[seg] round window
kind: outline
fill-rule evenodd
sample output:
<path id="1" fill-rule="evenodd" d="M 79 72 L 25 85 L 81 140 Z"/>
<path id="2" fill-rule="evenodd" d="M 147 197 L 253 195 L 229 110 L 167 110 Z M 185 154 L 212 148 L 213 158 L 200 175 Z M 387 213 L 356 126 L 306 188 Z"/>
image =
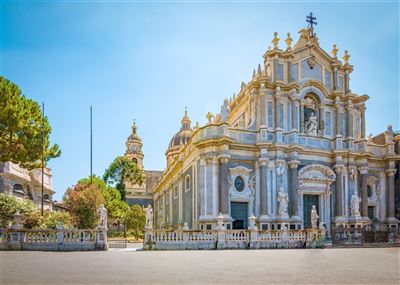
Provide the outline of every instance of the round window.
<path id="1" fill-rule="evenodd" d="M 235 187 L 238 192 L 242 192 L 244 189 L 244 181 L 242 177 L 238 176 L 237 176 L 234 181 L 234 185 Z"/>

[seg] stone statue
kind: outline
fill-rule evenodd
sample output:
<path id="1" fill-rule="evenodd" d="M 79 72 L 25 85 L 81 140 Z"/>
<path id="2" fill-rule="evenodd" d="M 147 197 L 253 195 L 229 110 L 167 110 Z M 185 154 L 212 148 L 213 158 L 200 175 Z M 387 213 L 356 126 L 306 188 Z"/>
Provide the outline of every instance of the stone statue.
<path id="1" fill-rule="evenodd" d="M 228 101 L 229 100 L 225 99 L 223 105 L 221 107 L 221 122 L 227 122 L 227 118 L 230 111 L 230 109 L 228 105 Z"/>
<path id="2" fill-rule="evenodd" d="M 276 172 L 278 176 L 282 176 L 283 175 L 285 171 L 285 167 L 284 166 L 283 161 L 279 160 L 281 161 L 278 161 L 278 164 L 276 168 Z"/>
<path id="3" fill-rule="evenodd" d="M 145 229 L 152 229 L 153 227 L 153 212 L 151 204 L 150 206 L 149 204 L 147 208 L 145 208 L 146 222 Z"/>
<path id="4" fill-rule="evenodd" d="M 98 210 L 99 220 L 99 228 L 102 228 L 107 229 L 107 209 L 103 206 L 105 205 L 101 204 Z"/>
<path id="5" fill-rule="evenodd" d="M 351 213 L 352 216 L 360 216 L 359 205 L 360 201 L 360 197 L 359 199 L 358 195 L 356 191 L 351 197 L 350 203 Z"/>
<path id="6" fill-rule="evenodd" d="M 317 206 L 313 205 L 311 211 L 311 227 L 314 229 L 318 228 L 317 227 L 317 225 L 319 217 L 317 212 L 316 207 Z"/>
<path id="7" fill-rule="evenodd" d="M 281 216 L 288 216 L 287 210 L 288 204 L 288 194 L 284 192 L 282 186 L 279 190 L 278 198 L 277 200 L 279 204 L 278 213 Z"/>
<path id="8" fill-rule="evenodd" d="M 387 131 L 384 132 L 386 144 L 393 143 L 393 130 L 391 125 L 390 124 L 387 128 Z"/>
<path id="9" fill-rule="evenodd" d="M 311 112 L 311 114 L 307 123 L 306 132 L 306 134 L 313 136 L 317 136 L 318 134 L 318 126 L 317 117 L 316 117 L 314 112 Z"/>

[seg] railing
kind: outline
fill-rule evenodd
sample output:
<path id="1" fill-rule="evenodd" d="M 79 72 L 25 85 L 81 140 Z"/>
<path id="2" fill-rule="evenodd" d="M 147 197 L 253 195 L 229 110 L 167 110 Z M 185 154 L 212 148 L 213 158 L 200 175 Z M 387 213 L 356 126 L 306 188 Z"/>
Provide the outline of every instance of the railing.
<path id="1" fill-rule="evenodd" d="M 355 228 L 336 227 L 332 227 L 332 241 L 334 245 L 362 245 L 370 243 L 398 243 L 400 238 L 400 233 L 398 228 L 389 227 L 387 224 L 382 224 L 376 223 L 374 224 L 370 224 L 363 227 Z"/>
<path id="2" fill-rule="evenodd" d="M 102 229 L 96 230 L 75 230 L 59 229 L 55 230 L 39 229 L 0 229 L 0 249 L 6 250 L 10 249 L 19 250 L 42 250 L 57 251 L 80 250 L 107 250 L 107 231 Z"/>
<path id="3" fill-rule="evenodd" d="M 182 230 L 177 231 L 147 230 L 145 236 L 144 249 L 151 250 L 180 249 L 223 249 L 246 248 L 291 248 L 314 247 L 323 247 L 326 234 L 326 229 L 296 230 L 287 230 L 289 229 L 264 231 L 255 229 L 253 230 L 228 230 L 220 229 L 218 230 L 184 231 Z"/>

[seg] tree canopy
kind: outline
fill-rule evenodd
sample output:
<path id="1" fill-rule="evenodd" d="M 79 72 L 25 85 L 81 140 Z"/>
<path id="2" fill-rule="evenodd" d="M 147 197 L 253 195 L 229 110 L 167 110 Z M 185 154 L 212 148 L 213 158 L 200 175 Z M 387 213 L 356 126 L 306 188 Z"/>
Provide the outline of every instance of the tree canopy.
<path id="1" fill-rule="evenodd" d="M 1 193 L 0 196 L 0 228 L 6 228 L 13 221 L 13 217 L 14 213 L 18 210 L 22 217 L 23 224 L 27 218 L 34 213 L 37 209 L 35 205 L 29 200 L 20 200 L 14 196 Z"/>
<path id="2" fill-rule="evenodd" d="M 86 229 L 95 228 L 98 224 L 98 216 L 97 211 L 100 206 L 104 201 L 100 188 L 94 184 L 90 185 L 80 184 L 78 184 L 68 189 L 65 194 L 65 202 L 74 218 L 76 226 L 81 229 Z"/>
<path id="3" fill-rule="evenodd" d="M 51 128 L 46 116 L 42 121 L 42 112 L 38 103 L 25 97 L 18 86 L 0 75 L 0 162 L 11 161 L 25 168 L 30 169 L 41 167 L 42 145 L 42 129 L 44 136 L 44 162 L 48 162 L 51 158 L 55 158 L 61 155 L 61 151 L 57 144 L 50 145 L 49 137 L 51 133 Z"/>
<path id="4" fill-rule="evenodd" d="M 118 156 L 110 165 L 106 170 L 103 178 L 105 182 L 111 185 L 116 187 L 121 194 L 121 199 L 125 200 L 126 193 L 125 188 L 126 187 L 125 183 L 128 182 L 132 184 L 137 184 L 141 185 L 143 182 L 143 174 L 141 169 L 137 166 L 136 162 L 135 162 L 124 156 Z"/>
<path id="5" fill-rule="evenodd" d="M 145 213 L 143 208 L 139 205 L 135 204 L 130 207 L 128 213 L 127 211 L 124 221 L 125 226 L 126 224 L 127 230 L 133 230 L 134 234 L 137 240 L 139 238 L 139 234 L 144 230 L 146 219 Z"/>

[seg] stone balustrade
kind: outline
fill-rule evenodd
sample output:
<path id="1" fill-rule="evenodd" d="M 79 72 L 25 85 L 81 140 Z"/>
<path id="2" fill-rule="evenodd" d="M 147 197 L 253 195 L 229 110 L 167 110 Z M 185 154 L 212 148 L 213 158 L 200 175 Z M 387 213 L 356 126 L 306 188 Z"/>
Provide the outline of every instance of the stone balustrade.
<path id="1" fill-rule="evenodd" d="M 0 250 L 35 250 L 58 251 L 74 251 L 103 250 L 107 250 L 107 232 L 105 229 L 85 230 L 75 230 L 59 229 L 55 230 L 39 229 L 0 229 Z"/>
<path id="2" fill-rule="evenodd" d="M 144 250 L 158 250 L 211 249 L 225 249 L 248 248 L 294 248 L 317 247 L 323 247 L 326 235 L 326 229 L 292 230 L 285 229 L 281 230 L 267 230 L 269 231 L 255 229 L 245 230 L 230 230 L 220 229 L 218 230 L 187 230 L 189 231 L 181 230 L 174 231 L 158 230 L 147 230 L 145 235 L 144 246 Z"/>

